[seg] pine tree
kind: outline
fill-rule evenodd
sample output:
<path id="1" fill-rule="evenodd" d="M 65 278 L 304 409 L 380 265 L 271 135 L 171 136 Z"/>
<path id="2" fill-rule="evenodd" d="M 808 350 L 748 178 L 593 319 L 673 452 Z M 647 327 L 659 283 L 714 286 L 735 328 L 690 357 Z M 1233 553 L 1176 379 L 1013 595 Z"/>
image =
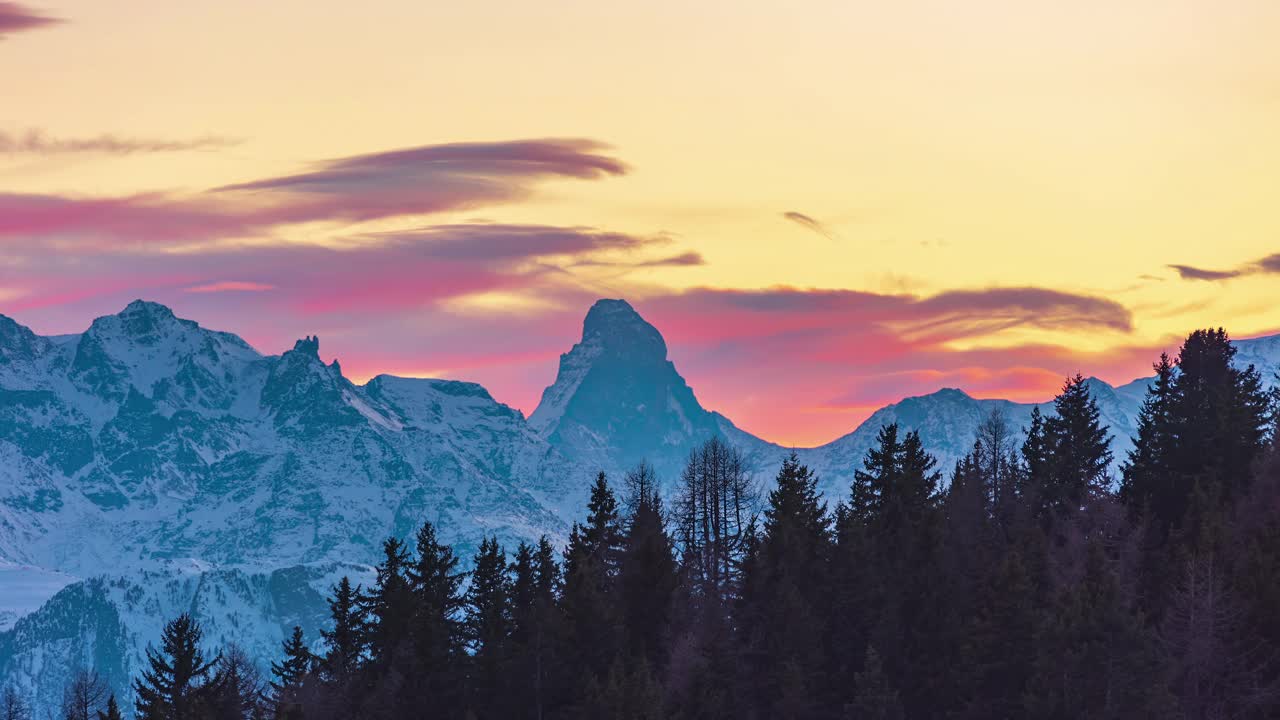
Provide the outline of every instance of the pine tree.
<path id="1" fill-rule="evenodd" d="M 414 599 L 407 575 L 408 554 L 404 544 L 399 539 L 389 538 L 383 544 L 383 560 L 377 567 L 375 585 L 362 600 L 368 620 L 365 629 L 371 668 L 376 673 L 384 673 L 397 663 L 400 654 L 407 650 L 414 613 Z"/>
<path id="2" fill-rule="evenodd" d="M 1043 490 L 1048 484 L 1050 452 L 1049 441 L 1046 433 L 1045 420 L 1039 406 L 1034 406 L 1031 412 L 1030 424 L 1025 430 L 1025 438 L 1020 450 L 1022 461 L 1022 482 L 1018 492 L 1023 506 L 1032 506 L 1037 509 L 1043 501 Z"/>
<path id="3" fill-rule="evenodd" d="M 432 523 L 424 523 L 416 536 L 417 555 L 407 573 L 410 632 L 413 660 L 405 674 L 413 680 L 413 690 L 400 699 L 410 707 L 424 707 L 430 704 L 444 718 L 459 711 L 463 703 L 461 666 L 465 657 L 465 638 L 460 616 L 464 609 L 465 602 L 460 589 L 467 575 L 457 569 L 459 562 L 450 546 L 440 543 Z"/>
<path id="4" fill-rule="evenodd" d="M 566 658 L 574 658 L 574 676 L 585 679 L 590 674 L 604 672 L 618 651 L 620 620 L 615 595 L 622 541 L 618 517 L 617 502 L 604 474 L 600 472 L 592 488 L 586 524 L 577 524 L 572 528 L 565 554 L 565 578 L 561 604 L 567 624 L 564 649 Z"/>
<path id="5" fill-rule="evenodd" d="M 1080 508 L 1087 498 L 1100 496 L 1109 492 L 1111 482 L 1108 469 L 1112 460 L 1108 430 L 1100 421 L 1100 410 L 1083 377 L 1078 374 L 1066 381 L 1061 392 L 1054 400 L 1055 414 L 1044 421 L 1044 437 L 1047 448 L 1047 469 L 1040 488 L 1044 510 L 1049 513 L 1071 511 Z"/>
<path id="6" fill-rule="evenodd" d="M 282 643 L 284 658 L 281 662 L 272 662 L 271 669 L 274 679 L 270 684 L 276 718 L 281 719 L 301 718 L 301 703 L 300 694 L 304 682 L 315 664 L 315 660 L 305 642 L 301 626 L 294 626 L 291 636 Z"/>
<path id="7" fill-rule="evenodd" d="M 322 630 L 321 634 L 326 650 L 319 662 L 320 678 L 332 688 L 345 688 L 359 669 L 365 653 L 364 638 L 368 635 L 365 626 L 364 611 L 360 603 L 361 591 L 359 587 L 353 588 L 348 577 L 344 576 L 333 590 L 333 597 L 328 601 L 332 626 L 332 630 Z"/>
<path id="8" fill-rule="evenodd" d="M 1137 435 L 1123 467 L 1119 496 L 1134 512 L 1145 512 L 1159 486 L 1165 479 L 1170 469 L 1167 465 L 1172 459 L 1174 438 L 1171 412 L 1173 396 L 1174 365 L 1167 353 L 1162 353 L 1158 362 L 1153 365 L 1156 374 L 1153 384 L 1149 386 L 1137 420 Z"/>
<path id="9" fill-rule="evenodd" d="M 672 539 L 667 533 L 662 500 L 651 468 L 643 463 L 626 476 L 628 516 L 619 571 L 618 590 L 622 619 L 624 649 L 634 659 L 643 659 L 649 668 L 665 668 L 664 647 L 668 639 L 676 590 L 679 580 Z"/>
<path id="10" fill-rule="evenodd" d="M 147 648 L 147 666 L 134 684 L 138 717 L 142 720 L 197 720 L 199 711 L 207 699 L 207 689 L 220 658 L 206 659 L 200 646 L 203 633 L 199 624 L 189 614 L 182 614 L 164 626 L 161 649 Z"/>
<path id="11" fill-rule="evenodd" d="M 1271 396 L 1262 389 L 1260 374 L 1251 366 L 1242 370 L 1234 366 L 1235 349 L 1224 330 L 1196 330 L 1183 342 L 1174 370 L 1163 357 L 1157 367 L 1157 381 L 1149 390 L 1133 451 L 1126 466 L 1121 495 L 1134 513 L 1147 512 L 1161 543 L 1173 528 L 1180 527 L 1190 542 L 1200 535 L 1201 518 L 1207 518 L 1247 490 L 1253 467 L 1268 440 L 1272 417 Z M 1205 503 L 1196 503 L 1197 491 Z"/>
<path id="12" fill-rule="evenodd" d="M 110 694 L 105 711 L 98 711 L 97 720 L 124 720 L 119 707 L 115 695 Z M 0 712 L 0 720 L 18 720 L 5 716 L 3 712 Z"/>
<path id="13" fill-rule="evenodd" d="M 783 463 L 765 509 L 763 534 L 753 546 L 745 567 L 738 623 L 745 642 L 750 675 L 746 684 L 755 699 L 755 705 L 776 717 L 808 717 L 818 688 L 825 686 L 825 627 L 830 606 L 830 589 L 825 581 L 832 550 L 830 519 L 817 491 L 817 477 L 792 453 Z"/>
<path id="14" fill-rule="evenodd" d="M 504 684 L 510 670 L 512 619 L 511 588 L 504 554 L 496 539 L 483 540 L 475 557 L 470 586 L 466 595 L 464 630 L 471 651 L 474 668 L 471 706 L 480 717 L 510 716 L 512 709 L 501 702 L 508 699 Z"/>

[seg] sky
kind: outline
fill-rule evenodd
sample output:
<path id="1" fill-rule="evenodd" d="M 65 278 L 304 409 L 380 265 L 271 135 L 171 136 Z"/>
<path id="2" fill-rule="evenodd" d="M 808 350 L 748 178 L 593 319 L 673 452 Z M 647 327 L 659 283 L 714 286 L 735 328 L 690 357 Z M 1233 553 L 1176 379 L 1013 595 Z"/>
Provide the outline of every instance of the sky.
<path id="1" fill-rule="evenodd" d="M 0 4 L 0 311 L 44 334 L 75 332 L 137 297 L 162 302 L 205 326 L 234 332 L 269 354 L 310 333 L 356 382 L 383 373 L 480 381 L 501 401 L 531 413 L 596 297 L 625 297 L 666 336 L 672 359 L 705 404 L 766 439 L 805 447 L 846 434 L 876 408 L 906 396 L 957 386 L 977 396 L 1041 402 L 1076 371 L 1118 383 L 1148 374 L 1152 360 L 1193 328 L 1214 325 L 1242 338 L 1280 330 L 1280 52 L 1280 4 L 1270 0 L 1085 0 L 620 2 L 479 0 L 463 3 L 301 1 L 25 0 Z"/>

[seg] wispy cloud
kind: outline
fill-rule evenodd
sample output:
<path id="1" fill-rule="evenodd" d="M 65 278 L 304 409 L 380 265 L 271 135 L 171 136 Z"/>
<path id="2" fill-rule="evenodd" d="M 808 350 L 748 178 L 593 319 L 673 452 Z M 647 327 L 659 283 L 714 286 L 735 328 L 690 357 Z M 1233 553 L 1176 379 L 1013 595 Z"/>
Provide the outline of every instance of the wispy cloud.
<path id="1" fill-rule="evenodd" d="M 164 140 L 121 137 L 109 134 L 83 138 L 62 138 L 52 137 L 40 130 L 30 130 L 19 134 L 0 132 L 0 154 L 58 155 L 62 154 L 95 153 L 117 155 L 176 152 L 217 149 L 237 144 L 236 140 L 213 136 L 184 140 Z"/>
<path id="2" fill-rule="evenodd" d="M 806 214 L 795 211 L 787 211 L 782 213 L 783 218 L 833 241 L 838 239 L 836 235 L 823 223 L 816 219 Z"/>
<path id="3" fill-rule="evenodd" d="M 217 281 L 184 288 L 184 292 L 193 293 L 245 292 L 258 292 L 272 290 L 277 286 L 265 283 L 241 281 Z"/>
<path id="4" fill-rule="evenodd" d="M 705 265 L 707 260 L 699 253 L 694 251 L 690 251 L 673 255 L 651 259 L 639 260 L 619 260 L 585 259 L 574 262 L 571 267 L 602 267 L 636 269 L 666 267 L 689 267 Z"/>
<path id="5" fill-rule="evenodd" d="M 603 152 L 605 146 L 595 141 L 549 139 L 426 146 L 343 158 L 320 163 L 312 171 L 230 185 L 195 194 L 149 193 L 110 197 L 0 193 L 0 240 L 50 238 L 64 245 L 113 246 L 182 245 L 258 235 L 280 226 L 317 222 L 350 223 L 484 207 L 519 201 L 531 195 L 538 184 L 551 178 L 597 179 L 626 173 L 626 165 Z"/>
<path id="6" fill-rule="evenodd" d="M 1214 270 L 1179 264 L 1172 264 L 1167 267 L 1176 271 L 1182 279 L 1200 281 L 1219 282 L 1252 275 L 1280 273 L 1280 253 L 1276 253 L 1228 270 Z"/>
<path id="7" fill-rule="evenodd" d="M 1176 271 L 1183 280 L 1218 281 L 1233 279 L 1245 273 L 1241 270 L 1213 270 L 1178 264 L 1172 264 L 1167 267 Z"/>
<path id="8" fill-rule="evenodd" d="M 44 14 L 15 2 L 0 1 L 0 39 L 9 34 L 36 29 L 61 22 L 61 20 Z"/>

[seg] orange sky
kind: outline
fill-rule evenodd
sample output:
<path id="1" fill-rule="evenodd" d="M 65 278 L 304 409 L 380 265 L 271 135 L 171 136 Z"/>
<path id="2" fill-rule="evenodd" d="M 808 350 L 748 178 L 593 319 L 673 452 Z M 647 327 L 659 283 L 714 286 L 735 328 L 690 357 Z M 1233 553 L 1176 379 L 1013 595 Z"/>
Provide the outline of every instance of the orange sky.
<path id="1" fill-rule="evenodd" d="M 838 436 L 883 402 L 950 384 L 992 397 L 1047 398 L 1063 374 L 1080 370 L 1119 382 L 1144 373 L 1152 353 L 1192 327 L 1220 323 L 1241 337 L 1280 328 L 1277 292 L 1280 166 L 1280 4 L 1267 0 L 1013 1 L 605 3 L 578 2 L 200 2 L 0 1 L 0 244 L 0 310 L 44 332 L 69 332 L 139 296 L 165 301 L 187 317 L 241 334 L 270 353 L 311 332 L 358 379 L 381 371 L 478 379 L 501 400 L 530 412 L 595 296 L 627 297 L 667 335 L 672 354 L 704 403 L 771 440 L 810 445 Z"/>

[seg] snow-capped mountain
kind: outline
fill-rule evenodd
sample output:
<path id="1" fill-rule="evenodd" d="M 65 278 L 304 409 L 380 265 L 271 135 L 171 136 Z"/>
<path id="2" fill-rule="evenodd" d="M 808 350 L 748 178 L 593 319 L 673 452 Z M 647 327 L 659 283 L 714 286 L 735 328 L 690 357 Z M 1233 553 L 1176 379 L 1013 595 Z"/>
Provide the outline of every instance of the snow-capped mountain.
<path id="1" fill-rule="evenodd" d="M 265 664 L 294 623 L 314 639 L 325 614 L 324 595 L 343 573 L 366 583 L 385 537 L 408 537 L 426 519 L 467 558 L 483 536 L 496 535 L 505 545 L 547 534 L 559 541 L 584 506 L 589 479 L 599 468 L 615 475 L 646 459 L 671 486 L 691 449 L 716 435 L 741 449 L 756 480 L 767 483 L 789 450 L 743 431 L 722 415 L 704 408 L 669 359 L 662 334 L 623 300 L 600 300 L 586 313 L 581 340 L 561 357 L 559 372 L 528 420 L 473 383 L 380 376 L 359 387 L 345 378 L 338 364 L 319 360 L 319 338 L 307 337 L 279 356 L 265 356 L 234 335 L 208 330 L 158 304 L 137 301 L 78 335 L 43 337 L 0 315 L 0 675 L 43 704 L 54 703 L 74 668 L 92 663 L 122 692 L 166 618 L 190 610 L 205 624 L 210 642 L 236 641 Z M 892 421 L 919 432 L 945 473 L 971 445 L 977 426 L 992 408 L 1001 408 L 1014 428 L 1025 426 L 1033 405 L 973 398 L 958 389 L 944 389 L 882 408 L 849 434 L 821 447 L 796 450 L 833 500 L 842 497 L 880 427 Z M 1089 380 L 1113 436 L 1117 466 L 1126 452 L 1147 380 L 1116 387 Z M 1270 380 L 1280 368 L 1279 336 L 1239 342 L 1241 364 L 1256 364 Z"/>
<path id="2" fill-rule="evenodd" d="M 538 482 L 543 476 L 566 482 L 574 476 L 567 461 L 527 426 L 523 417 L 472 383 L 380 377 L 361 387 L 343 378 L 339 365 L 320 362 L 317 338 L 306 338 L 280 356 L 264 357 L 234 335 L 210 331 L 153 303 L 134 302 L 119 314 L 97 319 L 83 335 L 43 338 L 6 318 L 0 318 L 0 562 L 0 580 L 12 578 L 0 591 L 0 617 L 11 630 L 0 635 L 0 674 L 44 700 L 54 698 L 73 667 L 89 663 L 119 670 L 121 680 L 134 671 L 161 618 L 183 609 L 200 608 L 213 636 L 234 637 L 264 658 L 272 654 L 285 624 L 319 615 L 334 563 L 362 566 L 374 563 L 386 536 L 408 537 L 426 519 L 466 555 L 488 534 L 508 543 L 564 534 L 566 523 L 555 507 L 543 501 L 555 484 Z M 97 618 L 120 617 L 119 631 L 88 628 L 71 607 Z M 33 613 L 41 591 L 58 593 Z M 237 608 L 234 615 L 221 616 L 222 598 Z"/>
<path id="3" fill-rule="evenodd" d="M 569 457 L 606 470 L 628 469 L 644 459 L 653 464 L 661 477 L 673 478 L 693 447 L 720 432 L 719 417 L 705 410 L 667 356 L 667 345 L 658 330 L 644 319 L 624 300 L 600 300 L 590 309 L 584 321 L 582 339 L 561 357 L 556 381 L 544 391 L 541 401 L 529 419 L 529 426 Z"/>

